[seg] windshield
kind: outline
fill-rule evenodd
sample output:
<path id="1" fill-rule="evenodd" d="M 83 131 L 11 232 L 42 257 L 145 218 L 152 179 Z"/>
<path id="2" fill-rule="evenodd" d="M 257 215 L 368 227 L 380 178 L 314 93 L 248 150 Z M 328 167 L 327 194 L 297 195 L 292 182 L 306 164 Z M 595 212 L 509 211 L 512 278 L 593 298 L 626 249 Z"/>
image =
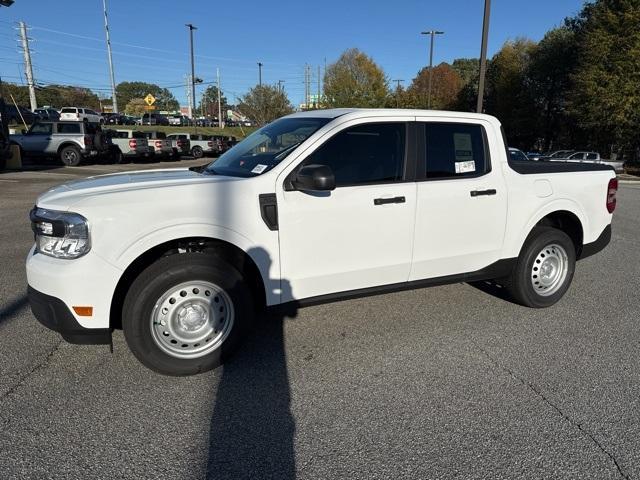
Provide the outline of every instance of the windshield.
<path id="1" fill-rule="evenodd" d="M 275 166 L 300 144 L 320 128 L 333 119 L 330 118 L 283 118 L 261 128 L 236 145 L 207 167 L 203 173 L 242 177 L 249 177 L 263 174 Z"/>

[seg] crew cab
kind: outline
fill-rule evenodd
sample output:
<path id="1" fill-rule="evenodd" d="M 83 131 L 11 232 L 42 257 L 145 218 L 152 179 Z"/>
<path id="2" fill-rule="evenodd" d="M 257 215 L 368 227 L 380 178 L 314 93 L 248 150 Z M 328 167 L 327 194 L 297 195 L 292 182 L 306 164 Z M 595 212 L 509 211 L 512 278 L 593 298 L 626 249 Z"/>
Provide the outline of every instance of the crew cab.
<path id="1" fill-rule="evenodd" d="M 498 119 L 487 115 L 426 110 L 336 109 L 295 113 L 259 129 L 208 166 L 123 173 L 94 177 L 54 187 L 40 196 L 30 215 L 36 242 L 26 259 L 29 299 L 35 318 L 74 343 L 110 343 L 112 329 L 121 327 L 131 350 L 142 363 L 158 372 L 174 375 L 195 374 L 218 366 L 235 349 L 262 308 L 291 303 L 296 305 L 446 283 L 491 280 L 503 284 L 516 302 L 531 308 L 547 307 L 560 300 L 571 284 L 576 261 L 600 251 L 610 241 L 612 215 L 616 205 L 617 180 L 612 169 L 604 165 L 511 161 Z"/>
<path id="2" fill-rule="evenodd" d="M 78 166 L 84 158 L 107 154 L 108 146 L 105 141 L 103 132 L 86 122 L 68 121 L 48 122 L 40 121 L 33 124 L 28 131 L 22 129 L 22 134 L 10 135 L 11 143 L 18 145 L 22 156 L 53 157 L 58 157 L 63 164 L 69 166 Z"/>
<path id="3" fill-rule="evenodd" d="M 211 135 L 184 133 L 172 133 L 167 136 L 168 139 L 172 140 L 189 140 L 191 149 L 190 153 L 195 158 L 200 158 L 208 154 L 219 154 L 222 150 L 222 144 L 213 139 Z"/>
<path id="4" fill-rule="evenodd" d="M 154 146 L 156 158 L 166 160 L 168 159 L 173 160 L 179 160 L 179 156 L 175 150 L 173 149 L 172 142 L 163 131 L 145 131 L 144 134 L 150 145 Z"/>

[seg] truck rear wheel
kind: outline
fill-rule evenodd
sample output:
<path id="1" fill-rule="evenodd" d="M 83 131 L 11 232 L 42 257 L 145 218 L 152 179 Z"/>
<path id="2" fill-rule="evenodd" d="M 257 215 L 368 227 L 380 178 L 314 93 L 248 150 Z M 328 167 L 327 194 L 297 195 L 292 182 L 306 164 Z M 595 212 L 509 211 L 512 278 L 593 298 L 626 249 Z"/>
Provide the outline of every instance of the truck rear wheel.
<path id="1" fill-rule="evenodd" d="M 191 152 L 192 156 L 197 159 L 203 157 L 204 153 L 202 148 L 201 147 L 196 145 L 197 146 L 192 147 Z"/>
<path id="2" fill-rule="evenodd" d="M 216 368 L 236 349 L 251 323 L 254 313 L 250 288 L 236 269 L 216 256 L 199 253 L 185 253 L 164 257 L 144 270 L 133 283 L 125 299 L 122 324 L 126 340 L 133 354 L 147 367 L 160 373 L 179 376 L 200 373 Z"/>
<path id="3" fill-rule="evenodd" d="M 82 159 L 80 151 L 77 147 L 73 146 L 67 146 L 60 150 L 60 159 L 63 164 L 67 166 L 78 166 L 81 162 Z"/>
<path id="4" fill-rule="evenodd" d="M 563 231 L 550 227 L 535 227 L 525 242 L 517 261 L 517 265 L 505 284 L 512 297 L 520 304 L 534 308 L 542 308 L 550 306 L 559 301 L 569 288 L 574 274 L 576 257 L 575 247 L 571 239 Z"/>

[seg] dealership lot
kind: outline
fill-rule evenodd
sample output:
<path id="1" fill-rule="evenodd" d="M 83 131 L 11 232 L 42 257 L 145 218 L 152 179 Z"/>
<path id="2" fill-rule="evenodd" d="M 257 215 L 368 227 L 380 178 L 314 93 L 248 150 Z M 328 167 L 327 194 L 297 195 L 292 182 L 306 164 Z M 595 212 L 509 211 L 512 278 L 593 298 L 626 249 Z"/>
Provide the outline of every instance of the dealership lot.
<path id="1" fill-rule="evenodd" d="M 501 298 L 500 292 L 487 292 L 487 286 L 462 284 L 388 294 L 267 315 L 235 358 L 221 370 L 190 378 L 162 377 L 142 367 L 128 351 L 121 332 L 115 332 L 113 356 L 105 346 L 71 346 L 37 323 L 26 305 L 24 259 L 32 240 L 27 214 L 38 194 L 53 185 L 90 175 L 141 168 L 138 163 L 49 169 L 0 174 L 0 213 L 3 269 L 0 278 L 0 478 L 334 478 L 640 478 L 639 354 L 640 228 L 640 184 L 621 185 L 611 245 L 601 253 L 578 264 L 573 286 L 561 302 L 548 310 L 526 309 Z M 201 165 L 202 159 L 173 164 L 143 165 L 147 168 Z"/>

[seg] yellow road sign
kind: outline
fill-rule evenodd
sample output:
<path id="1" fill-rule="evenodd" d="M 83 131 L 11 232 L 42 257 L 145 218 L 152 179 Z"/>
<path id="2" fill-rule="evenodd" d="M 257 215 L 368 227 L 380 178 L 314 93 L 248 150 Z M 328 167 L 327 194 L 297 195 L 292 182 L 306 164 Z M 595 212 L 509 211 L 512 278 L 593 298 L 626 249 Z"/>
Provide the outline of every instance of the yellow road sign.
<path id="1" fill-rule="evenodd" d="M 151 94 L 148 94 L 144 99 L 144 100 L 150 107 L 156 101 L 155 97 Z"/>

